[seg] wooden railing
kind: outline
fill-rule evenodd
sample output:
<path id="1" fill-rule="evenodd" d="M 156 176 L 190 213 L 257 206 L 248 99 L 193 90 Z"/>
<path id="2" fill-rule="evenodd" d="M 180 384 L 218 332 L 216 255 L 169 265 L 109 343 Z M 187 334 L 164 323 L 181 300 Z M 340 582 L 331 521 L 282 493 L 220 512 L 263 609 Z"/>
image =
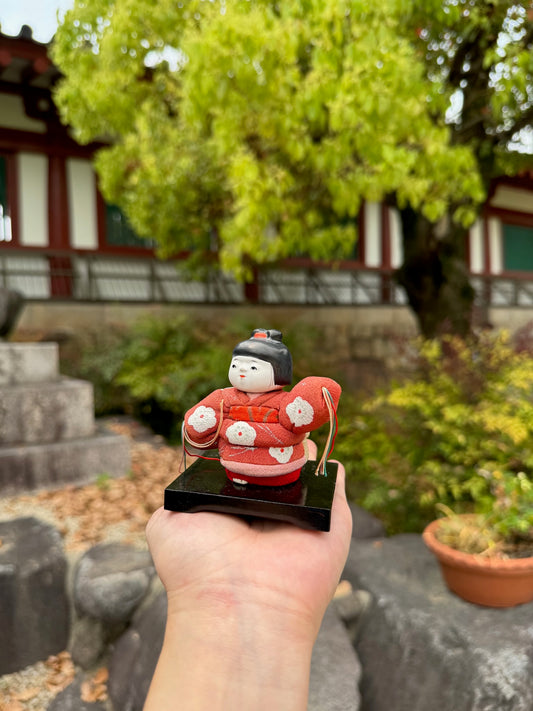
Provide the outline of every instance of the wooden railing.
<path id="1" fill-rule="evenodd" d="M 35 249 L 28 250 L 2 249 L 0 245 L 0 285 L 20 291 L 28 301 L 57 300 L 177 303 L 244 303 L 250 291 L 231 277 L 214 269 L 206 270 L 202 279 L 194 279 L 181 261 L 160 261 L 151 256 L 119 256 L 80 251 L 61 252 Z M 292 267 L 265 268 L 258 271 L 254 300 L 261 304 L 342 305 L 405 305 L 405 292 L 394 281 L 392 270 L 358 267 L 330 268 L 300 264 Z M 514 274 L 510 276 L 471 276 L 479 307 L 533 307 L 533 277 Z"/>

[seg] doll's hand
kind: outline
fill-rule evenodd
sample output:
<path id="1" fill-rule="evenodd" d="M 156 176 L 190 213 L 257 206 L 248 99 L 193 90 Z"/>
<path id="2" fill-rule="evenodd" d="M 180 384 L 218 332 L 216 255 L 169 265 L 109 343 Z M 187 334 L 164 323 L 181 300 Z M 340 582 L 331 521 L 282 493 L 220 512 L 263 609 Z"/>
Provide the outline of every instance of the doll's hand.
<path id="1" fill-rule="evenodd" d="M 147 537 L 157 571 L 167 591 L 169 610 L 165 643 L 146 709 L 164 710 L 166 684 L 174 682 L 180 674 L 189 682 L 195 677 L 209 695 L 212 710 L 238 707 L 212 704 L 213 694 L 218 693 L 245 708 L 263 709 L 259 687 L 270 690 L 264 698 L 264 708 L 297 710 L 305 708 L 310 657 L 313 644 L 326 608 L 333 595 L 348 553 L 351 536 L 351 515 L 344 492 L 344 467 L 339 464 L 330 531 L 326 533 L 303 530 L 290 524 L 255 521 L 251 524 L 233 516 L 205 512 L 192 514 L 176 513 L 158 509 L 147 526 Z M 214 657 L 217 661 L 217 672 L 207 679 L 195 667 L 191 656 L 202 655 L 207 663 Z M 226 663 L 238 674 L 238 685 L 222 671 Z M 186 656 L 189 665 L 180 666 Z"/>

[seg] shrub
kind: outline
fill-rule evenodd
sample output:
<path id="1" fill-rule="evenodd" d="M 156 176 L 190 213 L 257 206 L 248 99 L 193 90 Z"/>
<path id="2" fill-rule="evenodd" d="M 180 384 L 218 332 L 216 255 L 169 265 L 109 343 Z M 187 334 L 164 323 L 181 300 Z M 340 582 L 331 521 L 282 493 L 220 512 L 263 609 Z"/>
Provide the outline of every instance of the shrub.
<path id="1" fill-rule="evenodd" d="M 108 327 L 101 328 L 96 331 L 85 330 L 60 345 L 61 372 L 66 375 L 90 381 L 93 386 L 95 411 L 98 416 L 120 413 L 133 414 L 135 404 L 125 387 L 118 384 L 116 379 L 124 358 L 124 351 L 128 341 L 126 328 Z"/>
<path id="2" fill-rule="evenodd" d="M 418 531 L 435 516 L 435 504 L 440 503 L 461 510 L 489 511 L 494 504 L 494 495 L 491 487 L 498 476 L 512 487 L 520 471 L 529 478 L 533 469 L 533 361 L 528 352 L 514 350 L 508 335 L 485 332 L 467 342 L 455 337 L 417 343 L 419 364 L 417 377 L 393 385 L 385 392 L 363 404 L 352 417 L 341 422 L 338 440 L 338 454 L 347 460 L 351 490 L 360 487 L 359 499 L 365 506 L 384 518 L 391 532 Z"/>
<path id="3" fill-rule="evenodd" d="M 136 404 L 136 413 L 149 422 L 154 429 L 173 439 L 177 437 L 184 413 L 208 392 L 227 385 L 227 373 L 222 366 L 228 359 L 227 350 L 213 332 L 184 318 L 170 320 L 150 317 L 140 320 L 128 335 L 126 343 L 122 350 L 122 361 L 115 377 L 116 384 L 125 387 Z"/>

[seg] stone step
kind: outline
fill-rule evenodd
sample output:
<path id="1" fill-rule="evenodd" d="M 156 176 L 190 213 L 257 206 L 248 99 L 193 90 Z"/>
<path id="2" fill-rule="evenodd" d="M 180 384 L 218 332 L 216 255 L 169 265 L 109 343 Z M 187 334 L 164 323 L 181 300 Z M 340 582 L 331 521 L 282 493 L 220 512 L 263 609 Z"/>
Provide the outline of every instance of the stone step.
<path id="1" fill-rule="evenodd" d="M 63 377 L 53 382 L 23 385 L 5 386 L 0 389 L 0 444 L 7 445 L 55 442 L 89 436 L 94 432 L 93 388 L 91 383 L 84 381 Z"/>
<path id="2" fill-rule="evenodd" d="M 130 468 L 130 444 L 127 438 L 102 429 L 92 436 L 61 442 L 0 448 L 0 495 L 6 496 L 42 488 L 58 488 L 68 483 L 82 484 L 94 481 L 97 476 L 104 474 L 114 477 L 125 476 Z"/>
<path id="3" fill-rule="evenodd" d="M 59 376 L 59 360 L 57 343 L 0 343 L 0 386 L 27 383 L 37 383 L 56 380 Z"/>

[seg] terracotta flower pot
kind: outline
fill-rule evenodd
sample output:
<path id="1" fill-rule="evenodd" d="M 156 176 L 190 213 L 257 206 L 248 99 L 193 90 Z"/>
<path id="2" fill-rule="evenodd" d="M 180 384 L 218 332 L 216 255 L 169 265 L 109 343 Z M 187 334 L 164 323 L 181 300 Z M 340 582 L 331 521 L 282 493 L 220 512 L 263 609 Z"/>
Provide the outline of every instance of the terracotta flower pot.
<path id="1" fill-rule="evenodd" d="M 437 540 L 435 533 L 442 520 L 437 520 L 430 523 L 423 532 L 423 540 L 438 560 L 444 580 L 450 590 L 466 601 L 490 607 L 509 607 L 533 601 L 533 557 L 512 559 L 489 558 L 478 555 L 460 552 Z"/>

